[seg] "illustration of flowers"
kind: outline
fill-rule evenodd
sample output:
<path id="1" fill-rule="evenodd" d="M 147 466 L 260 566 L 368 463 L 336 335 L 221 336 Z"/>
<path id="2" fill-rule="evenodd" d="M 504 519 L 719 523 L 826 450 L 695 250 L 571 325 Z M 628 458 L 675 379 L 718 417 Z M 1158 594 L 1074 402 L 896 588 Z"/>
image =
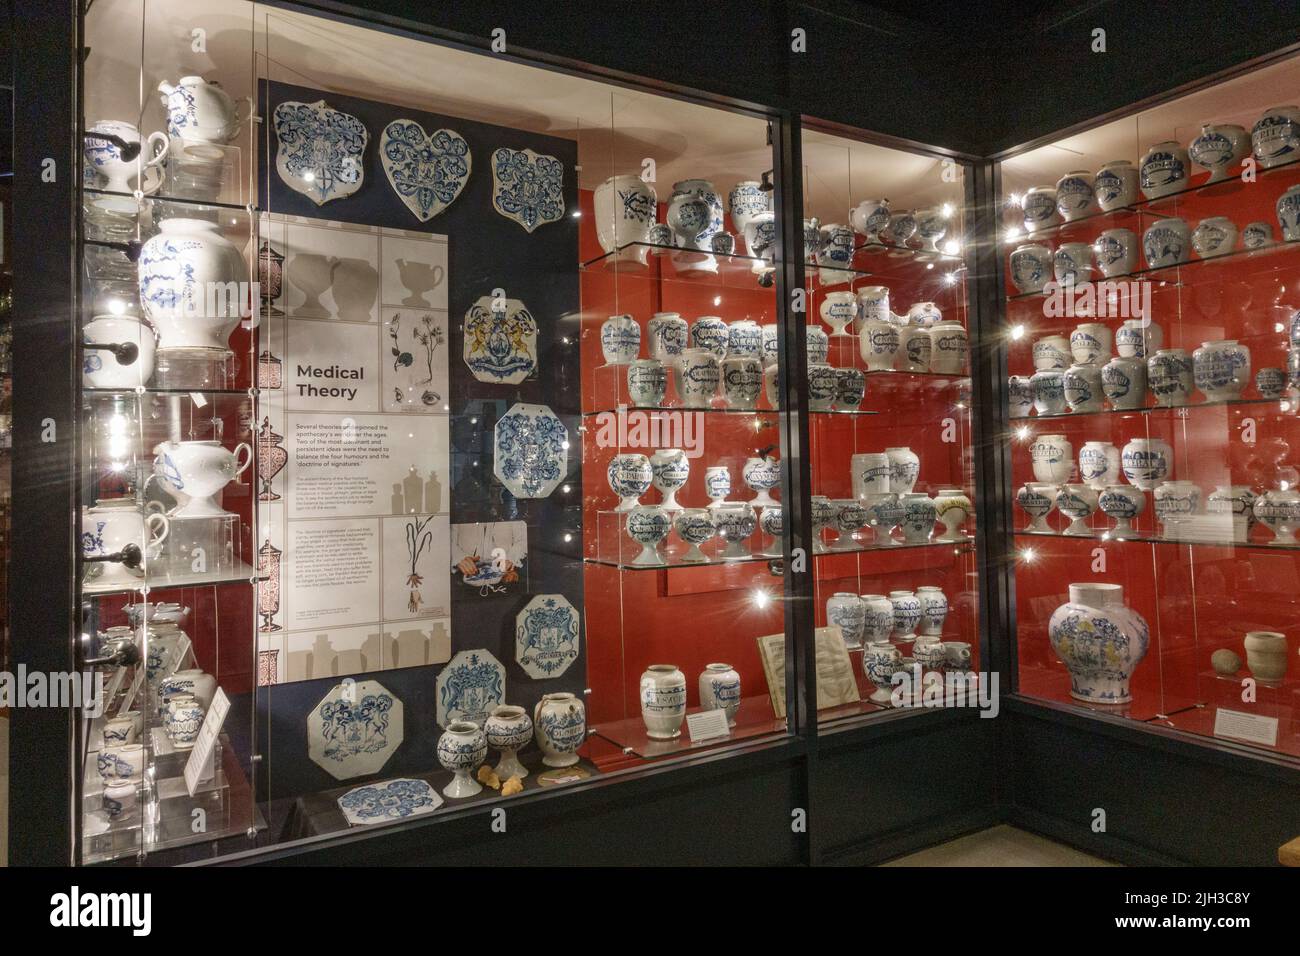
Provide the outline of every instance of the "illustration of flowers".
<path id="1" fill-rule="evenodd" d="M 434 519 L 434 515 L 423 519 L 411 519 L 406 525 L 408 552 L 410 559 L 410 573 L 406 582 L 410 592 L 407 608 L 410 613 L 417 613 L 424 602 L 420 590 L 423 580 L 417 569 L 419 559 L 422 553 L 433 544 L 433 532 L 427 528 Z"/>
<path id="2" fill-rule="evenodd" d="M 416 385 L 431 385 L 434 377 L 433 363 L 437 348 L 445 344 L 444 330 L 432 314 L 425 313 L 416 320 L 410 334 L 422 348 L 426 375 L 416 381 Z M 389 322 L 389 334 L 392 342 L 391 353 L 394 359 L 393 367 L 395 371 L 405 368 L 414 368 L 416 355 L 402 347 L 399 335 L 402 318 L 401 313 L 396 313 Z M 434 405 L 441 401 L 440 395 L 427 387 L 420 397 L 425 405 Z"/>

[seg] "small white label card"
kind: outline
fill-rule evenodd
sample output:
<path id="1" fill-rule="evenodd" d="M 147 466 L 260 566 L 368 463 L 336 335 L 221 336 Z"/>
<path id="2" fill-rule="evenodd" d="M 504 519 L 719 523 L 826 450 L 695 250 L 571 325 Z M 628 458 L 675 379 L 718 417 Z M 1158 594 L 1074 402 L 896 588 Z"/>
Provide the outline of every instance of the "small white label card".
<path id="1" fill-rule="evenodd" d="M 211 765 L 214 748 L 222 726 L 230 708 L 230 703 L 223 689 L 218 687 L 185 767 L 184 776 L 188 793 L 192 798 L 195 794 L 198 784 L 211 776 Z"/>
<path id="2" fill-rule="evenodd" d="M 722 709 L 715 709 L 698 712 L 688 715 L 686 719 L 688 733 L 692 741 L 698 741 L 730 735 L 730 729 L 728 724 L 726 711 Z"/>
<path id="3" fill-rule="evenodd" d="M 1244 740 L 1248 742 L 1270 746 L 1276 746 L 1279 722 L 1277 718 L 1220 708 L 1216 711 L 1214 731 L 1215 736 Z"/>
<path id="4" fill-rule="evenodd" d="M 131 710 L 134 702 L 145 681 L 146 675 L 146 669 L 143 667 L 137 667 L 131 684 L 123 699 L 118 712 L 124 714 Z"/>

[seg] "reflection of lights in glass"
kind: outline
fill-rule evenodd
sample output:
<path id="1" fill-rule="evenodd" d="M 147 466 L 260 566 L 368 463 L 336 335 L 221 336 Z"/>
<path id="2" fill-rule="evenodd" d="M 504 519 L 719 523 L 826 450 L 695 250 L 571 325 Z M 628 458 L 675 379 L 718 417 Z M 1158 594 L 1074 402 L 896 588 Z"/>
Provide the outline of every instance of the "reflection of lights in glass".
<path id="1" fill-rule="evenodd" d="M 567 337 L 562 337 L 562 342 L 565 346 L 566 345 L 570 344 L 570 339 L 566 336 Z"/>
<path id="2" fill-rule="evenodd" d="M 1289 411 L 1291 407 L 1290 401 L 1284 400 L 1280 402 L 1280 410 L 1284 412 Z"/>
<path id="3" fill-rule="evenodd" d="M 1275 323 L 1274 328 L 1275 333 L 1282 333 L 1284 329 L 1283 323 Z"/>
<path id="4" fill-rule="evenodd" d="M 129 419 L 121 413 L 115 412 L 109 416 L 106 429 L 107 435 L 106 451 L 110 462 L 109 466 L 112 471 L 117 472 L 123 470 L 126 466 L 130 452 Z"/>
<path id="5" fill-rule="evenodd" d="M 567 483 L 562 486 L 562 492 L 567 494 L 571 491 L 571 486 Z"/>
<path id="6" fill-rule="evenodd" d="M 315 180 L 314 171 L 308 170 L 303 173 L 303 179 L 307 182 L 312 182 Z"/>
<path id="7" fill-rule="evenodd" d="M 941 215 L 945 218 L 951 218 L 955 210 L 951 203 L 944 203 L 941 208 Z"/>
<path id="8" fill-rule="evenodd" d="M 575 210 L 572 214 L 573 218 L 577 219 L 581 218 L 582 214 L 581 210 Z"/>
<path id="9" fill-rule="evenodd" d="M 766 608 L 771 603 L 771 595 L 765 590 L 760 588 L 753 591 L 753 600 L 756 607 L 760 609 Z"/>
<path id="10" fill-rule="evenodd" d="M 1021 550 L 1020 555 L 1021 559 L 1026 563 L 1032 563 L 1036 557 L 1036 553 L 1033 547 L 1029 547 Z"/>
<path id="11" fill-rule="evenodd" d="M 956 239 L 950 239 L 943 245 L 943 251 L 948 255 L 955 256 L 959 254 L 961 250 L 961 245 Z"/>
<path id="12" fill-rule="evenodd" d="M 566 440 L 561 443 L 561 447 L 566 450 L 568 450 L 570 446 L 569 440 Z"/>
<path id="13" fill-rule="evenodd" d="M 1004 234 L 1005 241 L 1009 243 L 1017 241 L 1020 237 L 1021 233 L 1019 227 L 1012 226 L 1007 228 Z"/>
<path id="14" fill-rule="evenodd" d="M 1025 334 L 1025 326 L 1022 324 L 1017 324 L 1010 329 L 1010 337 L 1014 340 L 1020 340 Z"/>
<path id="15" fill-rule="evenodd" d="M 1008 197 L 1008 201 L 1011 206 L 1020 207 L 1022 204 L 1022 197 L 1017 193 L 1011 193 Z"/>
<path id="16" fill-rule="evenodd" d="M 567 532 L 564 536 L 564 541 L 567 543 L 572 541 L 572 534 Z"/>
<path id="17" fill-rule="evenodd" d="M 1019 440 L 1024 441 L 1028 439 L 1030 435 L 1030 430 L 1028 426 L 1021 425 L 1016 432 L 1016 436 Z"/>
<path id="18" fill-rule="evenodd" d="M 1290 483 L 1285 480 L 1279 480 L 1279 484 L 1280 490 L 1285 491 L 1290 489 Z"/>
<path id="19" fill-rule="evenodd" d="M 944 273 L 943 281 L 948 285 L 954 285 L 957 281 L 957 275 L 953 272 Z"/>
<path id="20" fill-rule="evenodd" d="M 111 315 L 118 316 L 125 314 L 126 310 L 126 304 L 119 299 L 114 298 L 107 301 L 106 305 L 108 311 Z"/>
<path id="21" fill-rule="evenodd" d="M 716 307 L 721 305 L 722 299 L 721 295 L 716 295 L 713 300 L 713 305 Z"/>
<path id="22" fill-rule="evenodd" d="M 928 263 L 927 266 L 927 270 L 931 270 L 935 267 L 933 263 Z"/>

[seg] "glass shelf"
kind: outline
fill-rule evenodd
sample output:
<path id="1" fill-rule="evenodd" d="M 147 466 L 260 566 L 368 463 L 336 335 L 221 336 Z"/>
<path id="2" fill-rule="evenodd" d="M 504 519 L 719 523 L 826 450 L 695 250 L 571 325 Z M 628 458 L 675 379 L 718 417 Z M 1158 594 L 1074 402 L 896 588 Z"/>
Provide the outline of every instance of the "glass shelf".
<path id="1" fill-rule="evenodd" d="M 594 726 L 590 733 L 621 749 L 625 754 L 645 759 L 660 758 L 703 748 L 731 744 L 753 737 L 785 732 L 785 719 L 775 718 L 770 697 L 765 695 L 743 697 L 736 714 L 736 724 L 727 736 L 712 737 L 697 741 L 690 739 L 684 719 L 679 737 L 667 740 L 650 738 L 646 730 L 644 720 L 639 716 Z M 694 707 L 688 709 L 687 716 L 700 712 L 702 708 Z"/>
<path id="2" fill-rule="evenodd" d="M 1260 541 L 1247 541 L 1174 538 L 1137 533 L 1119 537 L 1112 536 L 1109 529 L 1093 529 L 1096 533 L 1088 535 L 1068 535 L 1058 531 L 1046 532 L 1033 532 L 1017 529 L 1014 536 L 1024 539 L 1058 539 L 1107 543 L 1137 543 L 1181 546 L 1247 549 L 1263 551 L 1300 551 L 1300 541 L 1279 544 Z"/>
<path id="3" fill-rule="evenodd" d="M 1089 418 L 1099 416 L 1147 416 L 1158 413 L 1174 412 L 1179 413 L 1194 409 L 1241 407 L 1252 408 L 1265 408 L 1269 406 L 1278 406 L 1276 410 L 1278 414 L 1289 414 L 1293 412 L 1289 401 L 1284 399 L 1247 398 L 1216 401 L 1209 401 L 1192 404 L 1169 406 L 1150 406 L 1134 409 L 1104 409 L 1096 411 L 1037 414 L 1010 419 L 1014 423 L 1026 423 L 1036 420 L 1054 420 L 1076 418 Z"/>
<path id="4" fill-rule="evenodd" d="M 225 201 L 179 196 L 158 192 L 138 197 L 133 193 L 87 187 L 83 191 L 87 197 L 108 197 L 136 202 L 142 212 L 150 202 L 163 202 L 186 207 L 220 209 L 244 212 L 254 214 L 260 211 L 256 206 Z"/>
<path id="5" fill-rule="evenodd" d="M 216 572 L 161 574 L 140 580 L 138 584 L 128 586 L 114 583 L 107 586 L 97 585 L 93 582 L 83 584 L 82 593 L 90 597 L 112 596 L 173 588 L 211 586 L 242 583 L 250 584 L 269 579 L 264 576 L 259 576 L 256 570 L 242 561 L 236 561 L 234 566 L 228 570 Z"/>
<path id="6" fill-rule="evenodd" d="M 772 554 L 763 554 L 753 553 L 739 557 L 725 558 L 715 555 L 709 555 L 707 560 L 687 562 L 680 560 L 680 554 L 661 553 L 665 563 L 654 565 L 642 565 L 595 557 L 584 558 L 584 563 L 615 568 L 625 571 L 660 571 L 669 569 L 694 568 L 702 568 L 737 565 L 780 560 L 782 556 L 779 552 Z M 639 550 L 639 545 L 633 544 L 633 548 Z"/>
<path id="7" fill-rule="evenodd" d="M 956 553 L 964 553 L 972 551 L 974 547 L 974 538 L 969 536 L 965 539 L 952 541 L 934 540 L 923 542 L 908 542 L 892 537 L 892 544 L 873 543 L 856 545 L 852 547 L 837 547 L 828 544 L 826 551 L 813 551 L 813 557 L 818 558 L 875 552 L 886 552 L 890 553 L 914 549 L 947 548 Z"/>
<path id="8" fill-rule="evenodd" d="M 199 386 L 192 388 L 166 388 L 150 387 L 128 388 L 106 388 L 82 387 L 82 395 L 105 396 L 121 396 L 148 395 L 169 396 L 173 395 L 188 396 L 224 396 L 253 397 L 259 393 L 257 388 L 216 389 Z"/>
<path id="9" fill-rule="evenodd" d="M 970 374 L 965 372 L 957 373 L 942 373 L 927 371 L 923 372 L 889 369 L 881 370 L 863 370 L 865 375 L 869 377 L 880 376 L 899 377 L 912 377 L 949 380 L 960 382 L 970 382 Z"/>
<path id="10" fill-rule="evenodd" d="M 651 406 L 628 405 L 621 407 L 582 412 L 582 417 L 587 418 L 618 414 L 620 412 L 641 412 L 648 413 L 665 412 L 702 413 L 712 415 L 749 415 L 774 420 L 782 413 L 772 409 L 738 409 L 713 407 L 709 408 L 695 408 L 677 405 Z M 809 416 L 833 415 L 855 415 L 864 416 L 881 414 L 879 412 L 859 409 L 838 409 L 834 410 L 809 410 Z"/>

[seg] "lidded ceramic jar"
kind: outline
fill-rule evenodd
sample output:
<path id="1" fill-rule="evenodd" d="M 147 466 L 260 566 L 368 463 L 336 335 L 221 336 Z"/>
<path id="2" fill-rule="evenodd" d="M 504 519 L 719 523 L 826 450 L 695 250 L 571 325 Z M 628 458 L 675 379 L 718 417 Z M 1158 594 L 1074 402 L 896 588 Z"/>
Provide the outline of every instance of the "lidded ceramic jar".
<path id="1" fill-rule="evenodd" d="M 1099 208 L 1107 212 L 1135 204 L 1138 200 L 1138 171 L 1129 160 L 1114 160 L 1104 164 L 1094 178 L 1094 189 Z"/>
<path id="2" fill-rule="evenodd" d="M 438 739 L 436 750 L 440 766 L 454 774 L 452 781 L 442 790 L 443 795 L 453 799 L 472 796 L 482 791 L 482 787 L 471 775 L 483 763 L 487 753 L 487 739 L 477 723 L 465 720 L 454 720 L 448 724 L 445 731 Z"/>
<path id="3" fill-rule="evenodd" d="M 654 739 L 672 739 L 680 736 L 680 728 L 686 712 L 686 680 L 682 672 L 673 665 L 650 665 L 642 675 L 640 681 L 640 693 L 641 709 L 648 736 Z"/>
<path id="4" fill-rule="evenodd" d="M 1068 222 L 1088 216 L 1096 211 L 1096 203 L 1094 185 L 1094 175 L 1086 170 L 1077 170 L 1066 173 L 1056 184 L 1056 200 L 1057 210 L 1063 219 Z"/>
<path id="5" fill-rule="evenodd" d="M 741 679 L 739 674 L 731 665 L 724 663 L 709 663 L 699 677 L 699 693 L 701 705 L 704 710 L 723 710 L 727 716 L 728 726 L 736 727 L 736 717 L 741 701 Z"/>
<path id="6" fill-rule="evenodd" d="M 543 763 L 550 767 L 566 767 L 578 763 L 577 751 L 586 738 L 585 707 L 572 693 L 553 693 L 544 695 L 534 707 L 533 716 L 535 739 L 544 756 Z"/>
<path id="7" fill-rule="evenodd" d="M 1111 584 L 1078 583 L 1069 585 L 1069 601 L 1054 612 L 1049 622 L 1049 638 L 1056 653 L 1071 673 L 1071 695 L 1077 699 L 1100 704 L 1123 704 L 1131 701 L 1130 682 L 1132 674 L 1145 655 L 1149 645 L 1149 633 L 1146 623 L 1139 614 L 1123 605 L 1122 586 Z"/>
<path id="8" fill-rule="evenodd" d="M 1177 141 L 1169 140 L 1151 146 L 1141 164 L 1139 172 L 1139 184 L 1146 199 L 1155 199 L 1186 189 L 1190 176 L 1189 158 L 1186 150 Z"/>
<path id="9" fill-rule="evenodd" d="M 1251 376 L 1250 350 L 1233 339 L 1203 343 L 1193 354 L 1193 370 L 1195 387 L 1205 395 L 1208 401 L 1225 401 L 1239 398 Z"/>
<path id="10" fill-rule="evenodd" d="M 533 722 L 524 708 L 512 705 L 497 705 L 491 712 L 484 724 L 484 732 L 488 745 L 500 752 L 501 757 L 495 769 L 496 774 L 503 782 L 509 779 L 528 777 L 529 771 L 517 758 L 518 751 L 526 747 L 533 736 Z"/>

